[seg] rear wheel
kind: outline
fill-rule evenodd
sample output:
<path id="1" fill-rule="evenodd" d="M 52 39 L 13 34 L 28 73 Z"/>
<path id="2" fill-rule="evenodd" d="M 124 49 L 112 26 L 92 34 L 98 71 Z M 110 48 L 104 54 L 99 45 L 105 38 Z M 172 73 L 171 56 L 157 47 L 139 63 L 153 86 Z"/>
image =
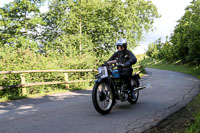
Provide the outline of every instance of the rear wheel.
<path id="1" fill-rule="evenodd" d="M 128 99 L 129 103 L 134 104 L 136 103 L 139 97 L 139 91 L 136 91 L 133 89 L 139 87 L 138 82 L 134 79 L 132 77 L 131 82 L 131 86 L 134 88 L 132 88 L 135 95 L 135 98 L 132 98 L 130 95 Z"/>
<path id="2" fill-rule="evenodd" d="M 113 93 L 111 89 L 108 85 L 107 83 L 102 82 L 100 83 L 96 83 L 93 88 L 92 94 L 92 98 L 93 104 L 97 112 L 104 115 L 104 114 L 108 114 L 111 110 L 113 106 L 113 100 L 114 102 Z"/>

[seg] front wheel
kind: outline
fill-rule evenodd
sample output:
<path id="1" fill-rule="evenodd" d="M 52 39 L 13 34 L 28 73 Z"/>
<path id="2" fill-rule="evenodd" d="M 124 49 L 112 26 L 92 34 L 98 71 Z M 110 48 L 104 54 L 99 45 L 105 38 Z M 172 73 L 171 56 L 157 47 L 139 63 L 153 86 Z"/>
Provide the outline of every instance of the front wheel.
<path id="1" fill-rule="evenodd" d="M 135 95 L 135 98 L 132 98 L 130 95 L 128 99 L 129 103 L 133 104 L 137 103 L 137 101 L 139 97 L 139 91 L 140 90 L 136 91 L 133 89 L 137 87 L 139 87 L 138 82 L 136 82 L 136 80 L 132 78 L 131 81 L 131 85 L 133 88 L 132 88 Z"/>
<path id="2" fill-rule="evenodd" d="M 113 106 L 113 100 L 114 102 L 113 93 L 111 89 L 107 83 L 102 82 L 100 83 L 96 83 L 93 88 L 92 95 L 92 101 L 95 108 L 97 112 L 100 112 L 98 113 L 105 115 L 103 114 L 108 114 L 111 110 Z"/>

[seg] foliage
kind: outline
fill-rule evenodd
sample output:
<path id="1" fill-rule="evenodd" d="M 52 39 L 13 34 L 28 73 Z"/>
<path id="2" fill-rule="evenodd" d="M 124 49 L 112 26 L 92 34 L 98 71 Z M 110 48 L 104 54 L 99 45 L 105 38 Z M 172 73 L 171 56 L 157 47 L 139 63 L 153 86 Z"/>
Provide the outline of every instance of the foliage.
<path id="1" fill-rule="evenodd" d="M 70 55 L 80 53 L 92 52 L 97 56 L 109 53 L 110 50 L 114 52 L 115 48 L 114 44 L 118 38 L 127 38 L 130 48 L 133 49 L 138 44 L 137 42 L 141 40 L 143 31 L 148 31 L 151 27 L 154 20 L 158 15 L 156 7 L 153 5 L 151 1 L 145 0 L 104 0 L 106 1 L 98 0 L 53 0 L 49 1 L 49 11 L 41 14 L 39 9 L 45 0 L 15 0 L 0 9 L 0 41 L 1 46 L 8 45 L 18 48 L 25 47 L 25 48 L 38 49 L 44 53 L 50 49 L 59 51 L 64 54 Z M 76 53 L 72 53 L 73 50 Z"/>
<path id="2" fill-rule="evenodd" d="M 56 46 L 60 47 L 64 50 L 71 46 L 75 47 L 75 51 L 87 51 L 97 53 L 97 55 L 104 53 L 108 51 L 113 50 L 114 44 L 118 38 L 124 37 L 129 41 L 130 47 L 135 47 L 137 42 L 141 39 L 143 30 L 149 30 L 153 22 L 154 18 L 158 17 L 158 14 L 156 8 L 151 1 L 139 0 L 128 0 L 124 1 L 118 0 L 104 0 L 106 1 L 98 0 L 81 0 L 77 1 L 71 0 L 67 1 L 63 0 L 53 0 L 48 8 L 50 9 L 48 13 L 44 15 L 44 20 L 48 25 L 44 31 L 44 35 L 46 38 L 47 42 L 51 41 L 51 46 Z M 58 44 L 58 38 L 60 41 L 60 38 L 65 38 L 66 44 L 64 49 L 63 45 Z"/>
<path id="3" fill-rule="evenodd" d="M 65 70 L 72 69 L 85 69 L 98 68 L 96 67 L 103 63 L 102 61 L 107 59 L 109 57 L 105 56 L 101 57 L 101 59 L 96 58 L 92 55 L 87 54 L 83 55 L 77 55 L 72 57 L 64 55 L 59 54 L 59 52 L 52 51 L 48 51 L 46 55 L 41 54 L 33 51 L 29 49 L 18 48 L 17 52 L 14 47 L 6 46 L 2 48 L 0 48 L 0 71 L 10 71 L 33 70 L 38 70 L 61 69 Z M 60 81 L 64 81 L 64 74 L 62 73 L 33 73 L 31 74 L 25 74 L 26 80 L 27 83 L 42 82 Z M 18 74 L 7 74 L 5 75 L 0 75 L 0 86 L 7 86 L 20 84 L 21 80 L 20 79 L 20 75 Z M 94 78 L 93 73 L 69 73 L 69 80 L 83 80 L 92 79 Z M 62 85 L 52 85 L 51 88 L 47 87 L 48 86 L 29 87 L 28 91 L 31 94 L 39 93 L 45 91 L 49 91 L 53 88 L 64 88 L 64 86 Z M 0 92 L 0 97 L 3 96 L 1 97 L 8 95 L 20 95 L 20 90 L 16 89 L 12 90 L 13 89 L 8 89 Z M 83 84 L 78 84 L 70 85 L 71 88 L 81 88 L 88 87 L 89 83 L 81 83 Z"/>
<path id="4" fill-rule="evenodd" d="M 167 63 L 163 60 L 155 60 L 153 61 L 149 58 L 147 58 L 141 61 L 141 65 L 142 65 L 152 68 L 167 70 L 173 71 L 180 72 L 192 75 L 200 79 L 200 68 L 199 66 L 195 66 L 189 63 L 187 64 L 181 64 L 177 62 L 167 62 Z"/>
<path id="5" fill-rule="evenodd" d="M 184 132 L 186 133 L 199 133 L 200 131 L 200 126 L 199 128 L 200 122 L 200 112 L 198 109 L 199 112 L 196 114 L 195 121 L 194 123 L 190 124 L 189 128 Z M 200 101 L 198 98 L 198 103 L 196 103 L 197 105 L 198 108 L 199 106 L 199 104 L 198 104 Z M 199 98 L 200 98 L 199 94 L 198 97 Z"/>
<path id="6" fill-rule="evenodd" d="M 53 0 L 49 1 L 49 10 L 44 13 L 40 13 L 40 7 L 44 4 L 45 0 L 14 0 L 0 9 L 0 71 L 25 70 L 62 69 L 81 69 L 96 68 L 106 60 L 116 49 L 114 44 L 118 38 L 127 38 L 129 45 L 129 49 L 133 49 L 141 39 L 144 30 L 149 31 L 155 18 L 159 17 L 155 6 L 148 0 L 93 0 Z M 59 81 L 64 80 L 64 75 L 59 73 L 50 73 L 46 74 L 38 73 L 32 74 L 25 74 L 26 82 Z M 20 84 L 20 77 L 17 73 L 13 75 L 0 75 L 0 86 L 5 85 L 13 85 Z M 93 74 L 81 73 L 79 74 L 69 73 L 69 80 L 93 78 Z M 0 97 L 20 94 L 20 90 L 8 90 L 0 91 Z M 45 86 L 41 87 L 34 87 L 34 89 L 30 87 L 28 91 L 32 94 L 50 90 Z M 88 85 L 78 84 L 71 87 L 76 88 L 87 86 Z M 54 86 L 51 88 L 63 88 L 63 86 Z"/>
<path id="7" fill-rule="evenodd" d="M 183 17 L 178 21 L 178 25 L 176 26 L 173 34 L 171 36 L 169 41 L 167 38 L 165 43 L 161 43 L 161 41 L 157 41 L 149 46 L 149 50 L 147 51 L 147 55 L 153 58 L 158 59 L 163 59 L 169 61 L 173 61 L 180 60 L 184 62 L 200 63 L 200 38 L 199 40 L 200 32 L 200 0 L 193 0 L 193 1 L 190 6 L 189 6 L 185 9 L 185 13 Z"/>
<path id="8" fill-rule="evenodd" d="M 17 48 L 22 47 L 34 47 L 30 45 L 27 46 L 24 42 L 31 42 L 33 45 L 38 33 L 37 29 L 41 23 L 42 25 L 43 23 L 42 18 L 41 18 L 39 13 L 40 13 L 39 7 L 41 6 L 42 2 L 42 0 L 14 0 L 14 1 L 8 4 L 1 8 L 0 9 L 0 38 L 1 46 L 4 45 L 10 45 Z"/>

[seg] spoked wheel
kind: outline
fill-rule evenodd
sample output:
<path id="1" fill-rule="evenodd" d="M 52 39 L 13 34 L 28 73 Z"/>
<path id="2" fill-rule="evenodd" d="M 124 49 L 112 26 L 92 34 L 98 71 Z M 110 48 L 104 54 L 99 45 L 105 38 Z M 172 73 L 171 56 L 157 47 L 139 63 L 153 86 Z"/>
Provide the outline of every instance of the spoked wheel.
<path id="1" fill-rule="evenodd" d="M 113 106 L 113 93 L 111 89 L 108 85 L 109 84 L 105 83 L 101 82 L 103 83 L 96 83 L 93 88 L 92 97 L 93 104 L 97 112 L 99 112 L 101 114 L 108 114 L 111 110 Z"/>
<path id="2" fill-rule="evenodd" d="M 131 81 L 131 86 L 133 86 L 133 88 L 132 88 L 135 95 L 135 98 L 132 98 L 130 95 L 128 99 L 129 103 L 134 104 L 136 103 L 139 97 L 139 90 L 137 91 L 134 90 L 134 88 L 139 87 L 136 81 L 134 81 L 136 80 L 132 78 Z"/>

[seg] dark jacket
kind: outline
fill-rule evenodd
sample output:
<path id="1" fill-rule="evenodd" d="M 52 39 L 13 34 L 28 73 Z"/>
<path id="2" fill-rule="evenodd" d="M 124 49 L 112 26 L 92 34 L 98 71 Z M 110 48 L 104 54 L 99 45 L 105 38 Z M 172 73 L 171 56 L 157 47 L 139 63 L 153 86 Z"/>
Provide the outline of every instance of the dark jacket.
<path id="1" fill-rule="evenodd" d="M 124 67 L 122 68 L 119 67 L 119 71 L 132 71 L 132 65 L 136 63 L 137 62 L 137 58 L 135 56 L 132 52 L 128 50 L 123 50 L 125 51 L 118 51 L 113 54 L 108 61 L 115 60 L 117 60 L 118 63 L 124 64 Z"/>

